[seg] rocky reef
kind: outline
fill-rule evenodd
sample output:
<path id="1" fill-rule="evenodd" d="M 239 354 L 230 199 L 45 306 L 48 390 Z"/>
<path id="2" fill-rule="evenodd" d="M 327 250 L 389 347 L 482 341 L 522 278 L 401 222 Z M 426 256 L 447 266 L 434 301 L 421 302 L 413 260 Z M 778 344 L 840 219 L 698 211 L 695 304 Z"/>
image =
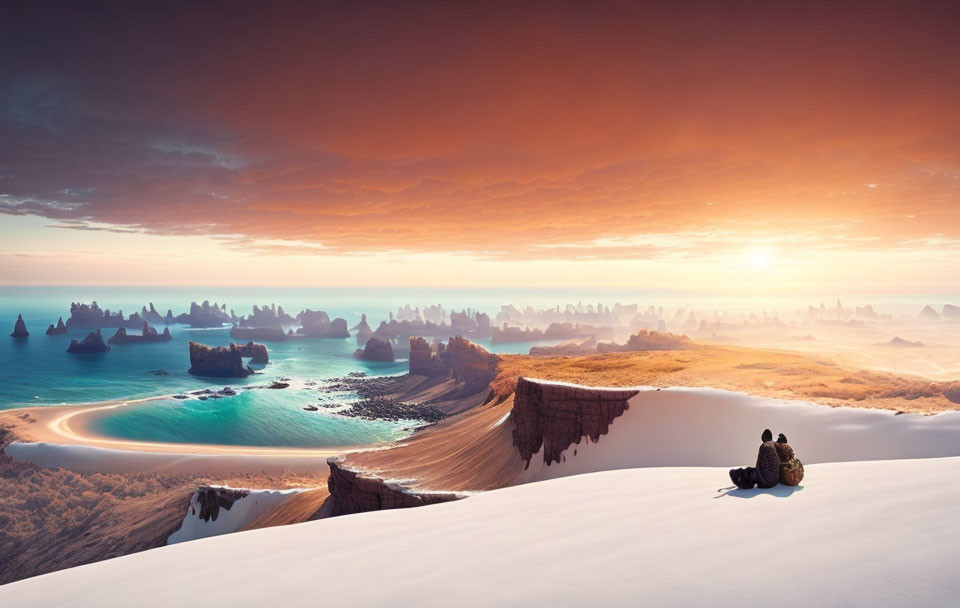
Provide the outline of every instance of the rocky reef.
<path id="1" fill-rule="evenodd" d="M 22 315 L 18 315 L 18 317 L 14 327 L 13 331 L 9 336 L 16 338 L 21 338 L 28 337 L 29 333 L 22 318 Z"/>
<path id="2" fill-rule="evenodd" d="M 408 373 L 412 375 L 419 375 L 429 377 L 439 377 L 450 373 L 450 367 L 441 357 L 446 346 L 441 342 L 437 344 L 437 353 L 433 350 L 428 342 L 423 337 L 412 337 L 409 339 L 410 349 L 408 363 Z"/>
<path id="3" fill-rule="evenodd" d="M 584 436 L 594 442 L 607 433 L 612 422 L 629 408 L 628 400 L 638 394 L 639 390 L 596 388 L 559 383 L 553 383 L 530 380 L 521 377 L 518 381 L 510 417 L 514 424 L 513 440 L 527 466 L 535 454 L 543 448 L 543 458 L 547 465 L 560 461 L 562 453 L 572 444 L 579 444 Z"/>
<path id="4" fill-rule="evenodd" d="M 372 337 L 367 342 L 363 349 L 358 349 L 355 353 L 355 357 L 362 360 L 376 362 L 394 362 L 394 352 L 390 341 L 385 339 Z"/>
<path id="5" fill-rule="evenodd" d="M 332 515 L 342 515 L 387 509 L 415 507 L 452 501 L 461 497 L 457 494 L 440 492 L 419 493 L 406 488 L 399 484 L 389 482 L 373 477 L 366 477 L 356 471 L 344 467 L 342 457 L 334 457 L 327 460 L 329 468 L 328 487 L 330 495 L 328 502 Z"/>
<path id="6" fill-rule="evenodd" d="M 222 377 L 241 378 L 255 373 L 249 366 L 245 366 L 242 361 L 242 355 L 240 347 L 236 344 L 231 343 L 229 347 L 211 347 L 191 341 L 189 347 L 191 368 L 187 372 L 193 375 L 211 377 Z"/>
<path id="7" fill-rule="evenodd" d="M 117 329 L 114 335 L 108 339 L 109 343 L 125 344 L 158 342 L 163 342 L 171 340 L 171 335 L 168 328 L 165 327 L 163 332 L 159 333 L 144 320 L 142 328 L 142 332 L 140 335 L 132 334 L 128 334 L 126 328 L 122 327 Z"/>
<path id="8" fill-rule="evenodd" d="M 258 364 L 267 364 L 269 361 L 269 356 L 267 347 L 262 344 L 254 343 L 253 341 L 249 341 L 243 345 L 239 345 L 239 349 L 242 357 L 247 357 L 251 358 L 251 363 Z"/>
<path id="9" fill-rule="evenodd" d="M 110 346 L 105 343 L 102 337 L 100 329 L 88 334 L 82 341 L 71 340 L 70 344 L 67 349 L 67 353 L 82 354 L 93 354 L 106 352 L 110 350 Z"/>
<path id="10" fill-rule="evenodd" d="M 50 324 L 46 331 L 46 335 L 67 334 L 67 328 L 63 320 L 60 316 L 56 325 Z"/>

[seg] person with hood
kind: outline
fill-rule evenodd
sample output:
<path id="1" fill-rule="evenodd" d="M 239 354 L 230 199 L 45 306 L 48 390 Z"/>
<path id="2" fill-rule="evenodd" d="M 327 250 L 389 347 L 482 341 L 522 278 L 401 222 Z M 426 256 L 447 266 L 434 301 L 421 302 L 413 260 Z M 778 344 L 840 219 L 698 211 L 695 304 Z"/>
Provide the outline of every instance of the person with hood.
<path id="1" fill-rule="evenodd" d="M 769 429 L 765 429 L 761 435 L 762 442 L 759 451 L 755 467 L 732 469 L 729 473 L 731 481 L 740 489 L 750 489 L 756 486 L 762 488 L 769 488 L 778 484 L 780 480 L 780 457 L 774 443 L 772 433 Z"/>

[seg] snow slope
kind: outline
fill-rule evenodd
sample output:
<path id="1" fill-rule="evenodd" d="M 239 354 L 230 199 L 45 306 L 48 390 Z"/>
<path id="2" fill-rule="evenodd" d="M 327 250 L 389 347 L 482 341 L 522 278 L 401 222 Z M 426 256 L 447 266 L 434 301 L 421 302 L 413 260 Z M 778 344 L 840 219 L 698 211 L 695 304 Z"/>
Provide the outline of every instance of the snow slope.
<path id="1" fill-rule="evenodd" d="M 229 606 L 248 605 L 301 606 L 452 606 L 735 605 L 788 607 L 854 605 L 917 606 L 953 605 L 960 594 L 960 517 L 960 458 L 812 464 L 802 487 L 717 493 L 716 487 L 728 484 L 724 468 L 654 468 L 607 471 L 527 484 L 489 492 L 456 502 L 418 508 L 375 512 L 223 536 L 171 546 L 37 577 L 0 588 L 1 603 L 5 606 Z"/>
<path id="2" fill-rule="evenodd" d="M 587 438 L 563 451 L 563 462 L 545 465 L 542 449 L 532 457 L 529 467 L 520 474 L 515 483 L 523 483 L 611 469 L 659 466 L 754 466 L 763 428 L 770 428 L 774 435 L 784 433 L 804 464 L 851 461 L 960 456 L 960 411 L 927 416 L 859 408 L 816 406 L 803 402 L 774 399 L 715 389 L 674 387 L 665 389 L 642 387 L 639 393 L 629 400 L 629 408 L 612 422 L 608 433 L 594 443 Z"/>

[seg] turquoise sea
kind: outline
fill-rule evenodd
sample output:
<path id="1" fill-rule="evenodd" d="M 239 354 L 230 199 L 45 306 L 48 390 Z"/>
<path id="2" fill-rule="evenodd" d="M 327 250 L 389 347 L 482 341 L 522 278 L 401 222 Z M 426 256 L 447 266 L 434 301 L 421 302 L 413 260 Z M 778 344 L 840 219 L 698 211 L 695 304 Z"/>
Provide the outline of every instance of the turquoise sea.
<path id="1" fill-rule="evenodd" d="M 306 384 L 357 372 L 380 376 L 405 373 L 406 359 L 390 364 L 362 362 L 353 358 L 356 339 L 268 343 L 271 362 L 246 379 L 214 380 L 189 376 L 188 342 L 192 340 L 211 345 L 230 344 L 229 329 L 193 329 L 179 325 L 169 326 L 173 339 L 162 343 L 111 345 L 110 352 L 94 355 L 75 355 L 64 352 L 71 339 L 82 339 L 90 330 L 72 330 L 66 335 L 46 336 L 44 331 L 61 316 L 68 319 L 70 303 L 97 301 L 101 307 L 131 313 L 152 302 L 163 315 L 169 307 L 177 314 L 188 309 L 191 301 L 225 303 L 239 314 L 250 314 L 253 305 L 278 304 L 293 316 L 303 308 L 323 309 L 332 317 L 345 317 L 352 328 L 365 312 L 373 327 L 403 304 L 423 306 L 440 302 L 448 310 L 472 307 L 494 314 L 506 300 L 502 294 L 446 290 L 435 292 L 364 289 L 276 289 L 222 288 L 207 290 L 188 288 L 127 288 L 105 287 L 64 288 L 0 287 L 0 366 L 4 371 L 4 385 L 0 395 L 0 409 L 141 398 L 212 388 L 263 385 L 282 377 L 292 379 L 289 389 L 239 391 L 236 396 L 213 400 L 160 400 L 111 410 L 96 422 L 99 431 L 110 437 L 142 440 L 233 445 L 324 447 L 386 442 L 406 435 L 410 424 L 352 419 L 325 413 L 303 411 L 303 406 L 323 398 L 350 400 L 350 394 L 324 395 Z M 18 314 L 22 314 L 31 335 L 25 339 L 8 338 Z M 497 352 L 526 352 L 532 344 L 509 344 Z M 104 328 L 105 339 L 116 330 Z M 154 375 L 155 370 L 164 370 L 168 375 Z"/>
<path id="2" fill-rule="evenodd" d="M 130 314 L 152 301 L 162 315 L 170 307 L 175 314 L 187 310 L 191 301 L 224 303 L 238 314 L 250 314 L 253 305 L 277 304 L 293 315 L 305 308 L 327 311 L 331 317 L 344 317 L 352 328 L 365 312 L 373 327 L 404 303 L 422 307 L 439 303 L 449 311 L 471 307 L 494 316 L 505 303 L 543 307 L 579 302 L 630 303 L 688 306 L 695 303 L 733 308 L 751 305 L 749 301 L 727 301 L 679 292 L 597 291 L 497 289 L 256 288 L 86 287 L 0 287 L 0 365 L 4 380 L 0 395 L 0 409 L 139 398 L 212 388 L 263 385 L 283 376 L 292 379 L 288 389 L 239 391 L 237 396 L 214 400 L 163 400 L 114 409 L 98 420 L 99 431 L 111 437 L 155 441 L 237 445 L 327 447 L 387 442 L 407 435 L 409 424 L 350 419 L 323 412 L 307 412 L 301 408 L 322 398 L 349 400 L 353 395 L 323 395 L 307 384 L 359 371 L 372 375 L 404 374 L 408 363 L 404 360 L 387 365 L 354 360 L 355 340 L 310 340 L 268 344 L 271 362 L 253 376 L 241 380 L 217 381 L 189 376 L 188 341 L 193 340 L 214 346 L 230 343 L 229 329 L 193 329 L 178 325 L 169 327 L 174 338 L 166 343 L 116 345 L 101 355 L 71 355 L 64 351 L 72 338 L 81 339 L 88 330 L 71 330 L 67 335 L 45 336 L 45 329 L 60 316 L 67 320 L 70 303 L 97 301 L 101 307 Z M 849 303 L 869 303 L 918 311 L 922 297 L 852 298 Z M 8 337 L 18 313 L 23 315 L 31 336 L 20 341 Z M 531 343 L 494 346 L 480 342 L 494 352 L 527 353 Z M 817 302 L 830 296 L 792 298 L 797 305 Z M 165 370 L 168 375 L 153 375 L 154 370 Z"/>

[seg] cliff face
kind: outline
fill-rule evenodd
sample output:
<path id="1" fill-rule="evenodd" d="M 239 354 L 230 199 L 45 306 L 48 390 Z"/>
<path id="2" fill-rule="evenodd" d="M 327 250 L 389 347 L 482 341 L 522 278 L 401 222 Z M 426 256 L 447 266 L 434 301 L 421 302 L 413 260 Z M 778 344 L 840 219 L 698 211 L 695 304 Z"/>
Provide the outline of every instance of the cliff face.
<path id="1" fill-rule="evenodd" d="M 187 373 L 200 376 L 241 378 L 254 373 L 250 367 L 243 365 L 240 347 L 232 343 L 229 348 L 221 347 L 211 347 L 191 341 L 189 347 L 191 366 Z"/>
<path id="2" fill-rule="evenodd" d="M 71 340 L 67 350 L 68 353 L 83 354 L 87 354 L 102 353 L 110 350 L 110 348 L 103 340 L 100 329 L 92 332 L 81 341 Z"/>
<path id="3" fill-rule="evenodd" d="M 584 436 L 595 442 L 609 430 L 610 424 L 628 408 L 628 400 L 640 392 L 633 389 L 606 389 L 540 382 L 520 377 L 518 381 L 510 417 L 514 424 L 513 440 L 527 466 L 534 455 L 543 447 L 543 456 L 546 464 L 560 461 L 561 455 L 571 444 L 579 444 Z"/>
<path id="4" fill-rule="evenodd" d="M 449 367 L 455 380 L 459 383 L 463 383 L 462 391 L 467 392 L 476 392 L 486 389 L 491 381 L 496 377 L 499 358 L 481 347 L 462 337 L 451 337 L 440 357 Z"/>
<path id="5" fill-rule="evenodd" d="M 249 341 L 244 345 L 238 345 L 242 357 L 251 357 L 251 363 L 261 364 L 265 364 L 269 362 L 268 350 L 266 346 Z"/>
<path id="6" fill-rule="evenodd" d="M 456 500 L 461 497 L 454 493 L 417 493 L 406 489 L 396 484 L 388 483 L 378 478 L 363 477 L 358 472 L 342 467 L 342 456 L 328 459 L 329 470 L 328 487 L 331 496 L 328 500 L 331 515 L 341 515 L 388 509 L 414 507 Z"/>
<path id="7" fill-rule="evenodd" d="M 411 337 L 409 341 L 410 346 L 408 372 L 412 375 L 420 375 L 430 377 L 438 377 L 446 375 L 450 370 L 448 364 L 442 360 L 438 354 L 434 353 L 429 343 L 423 337 Z M 440 344 L 441 350 L 443 345 Z"/>
<path id="8" fill-rule="evenodd" d="M 363 349 L 357 351 L 356 356 L 362 360 L 380 362 L 394 362 L 394 353 L 391 344 L 389 340 L 374 337 L 369 339 Z"/>
<path id="9" fill-rule="evenodd" d="M 13 331 L 10 335 L 15 338 L 29 337 L 29 333 L 22 318 L 22 315 L 18 315 L 17 321 L 15 322 L 15 326 Z"/>

